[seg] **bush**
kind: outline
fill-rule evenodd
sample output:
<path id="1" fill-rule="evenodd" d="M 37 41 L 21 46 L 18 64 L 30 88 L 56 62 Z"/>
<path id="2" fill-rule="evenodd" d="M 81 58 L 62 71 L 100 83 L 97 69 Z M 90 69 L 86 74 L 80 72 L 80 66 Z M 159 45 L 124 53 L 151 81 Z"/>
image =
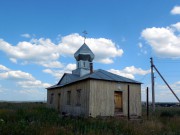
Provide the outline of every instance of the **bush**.
<path id="1" fill-rule="evenodd" d="M 172 112 L 166 111 L 162 111 L 164 112 L 161 112 L 160 116 L 163 117 L 174 117 L 174 114 Z"/>
<path id="2" fill-rule="evenodd" d="M 180 120 L 179 113 L 180 115 L 180 108 L 157 108 L 156 115 L 150 115 L 148 120 L 145 115 L 143 120 L 128 121 L 126 118 L 110 117 L 89 118 L 85 117 L 60 117 L 57 111 L 53 109 L 46 108 L 45 104 L 30 103 L 20 104 L 8 104 L 0 103 L 0 135 L 44 135 L 42 134 L 52 135 L 100 135 L 153 135 L 151 134 L 158 135 L 176 135 L 180 134 L 179 126 Z"/>

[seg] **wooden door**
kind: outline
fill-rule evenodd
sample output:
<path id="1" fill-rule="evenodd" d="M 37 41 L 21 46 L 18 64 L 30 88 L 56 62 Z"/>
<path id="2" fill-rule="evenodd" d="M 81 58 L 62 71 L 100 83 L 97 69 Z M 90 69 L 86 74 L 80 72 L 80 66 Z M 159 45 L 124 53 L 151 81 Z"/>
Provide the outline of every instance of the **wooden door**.
<path id="1" fill-rule="evenodd" d="M 123 108 L 122 97 L 122 92 L 115 92 L 114 95 L 114 102 L 115 106 L 114 104 L 115 108 L 115 112 L 122 112 Z"/>

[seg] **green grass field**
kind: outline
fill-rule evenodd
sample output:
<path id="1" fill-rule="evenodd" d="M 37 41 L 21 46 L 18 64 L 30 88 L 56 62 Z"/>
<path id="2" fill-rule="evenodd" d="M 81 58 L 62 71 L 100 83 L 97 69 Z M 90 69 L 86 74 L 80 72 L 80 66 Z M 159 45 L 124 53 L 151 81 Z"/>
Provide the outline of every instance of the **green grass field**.
<path id="1" fill-rule="evenodd" d="M 52 109 L 48 109 L 45 104 L 39 103 L 0 103 L 0 135 L 180 135 L 180 107 L 172 108 L 156 108 L 156 114 L 154 115 L 150 114 L 148 120 L 145 115 L 145 111 L 143 108 L 143 116 L 141 120 L 132 120 L 128 121 L 127 118 L 102 117 L 96 118 L 67 117 L 59 117 L 58 112 Z"/>

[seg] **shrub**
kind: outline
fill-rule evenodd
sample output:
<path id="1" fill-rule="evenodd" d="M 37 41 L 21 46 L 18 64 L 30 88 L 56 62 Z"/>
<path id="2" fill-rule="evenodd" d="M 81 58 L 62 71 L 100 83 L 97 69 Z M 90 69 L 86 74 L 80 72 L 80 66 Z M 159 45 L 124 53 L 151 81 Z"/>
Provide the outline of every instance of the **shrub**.
<path id="1" fill-rule="evenodd" d="M 162 111 L 164 112 L 161 112 L 160 116 L 163 117 L 174 117 L 174 114 L 172 112 L 166 111 Z"/>

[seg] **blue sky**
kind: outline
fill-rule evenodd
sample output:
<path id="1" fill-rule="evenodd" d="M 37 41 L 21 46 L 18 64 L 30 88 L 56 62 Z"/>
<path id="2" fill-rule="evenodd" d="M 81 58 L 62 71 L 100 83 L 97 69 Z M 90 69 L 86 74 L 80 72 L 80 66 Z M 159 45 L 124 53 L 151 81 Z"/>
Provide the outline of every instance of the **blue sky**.
<path id="1" fill-rule="evenodd" d="M 136 1 L 128 0 L 78 0 L 74 1 L 70 0 L 15 0 L 0 1 L 0 16 L 1 20 L 0 27 L 0 100 L 14 100 L 18 101 L 31 100 L 46 100 L 46 92 L 45 88 L 58 82 L 64 72 L 71 72 L 75 67 L 75 61 L 73 54 L 83 43 L 83 33 L 84 29 L 88 32 L 86 42 L 95 54 L 94 69 L 102 69 L 124 76 L 134 79 L 143 83 L 142 88 L 142 100 L 145 101 L 145 88 L 150 86 L 151 82 L 150 75 L 150 57 L 154 57 L 154 62 L 156 66 L 164 76 L 180 98 L 180 19 L 180 2 L 177 0 L 150 0 L 140 0 Z M 157 73 L 155 73 L 156 88 L 156 101 L 161 102 L 175 102 L 177 101 L 163 83 Z"/>

